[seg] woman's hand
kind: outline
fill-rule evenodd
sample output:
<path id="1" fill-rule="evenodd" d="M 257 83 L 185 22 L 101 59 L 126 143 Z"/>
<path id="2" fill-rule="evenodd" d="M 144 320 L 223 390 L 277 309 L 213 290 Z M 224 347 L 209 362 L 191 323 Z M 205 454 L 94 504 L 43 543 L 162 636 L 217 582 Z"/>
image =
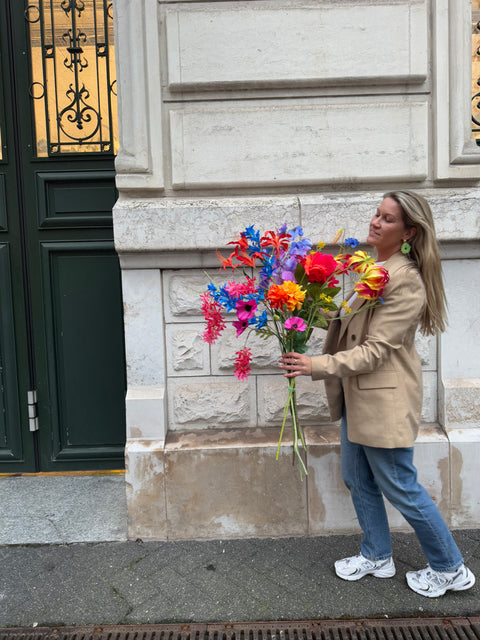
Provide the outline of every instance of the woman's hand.
<path id="1" fill-rule="evenodd" d="M 312 369 L 311 358 L 308 356 L 294 352 L 290 352 L 282 355 L 279 361 L 279 367 L 287 372 L 283 375 L 288 378 L 304 375 L 311 375 Z"/>

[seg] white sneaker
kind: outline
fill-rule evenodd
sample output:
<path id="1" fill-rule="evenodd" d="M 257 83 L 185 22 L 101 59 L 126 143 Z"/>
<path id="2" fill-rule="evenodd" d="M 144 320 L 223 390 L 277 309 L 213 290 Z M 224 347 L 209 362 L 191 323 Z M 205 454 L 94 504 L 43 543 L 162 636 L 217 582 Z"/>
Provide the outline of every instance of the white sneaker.
<path id="1" fill-rule="evenodd" d="M 463 564 L 458 570 L 450 572 L 437 571 L 428 566 L 426 568 L 416 572 L 407 572 L 406 577 L 408 585 L 411 589 L 417 593 L 431 598 L 443 595 L 449 590 L 458 591 L 469 589 L 475 584 L 475 575 Z"/>
<path id="2" fill-rule="evenodd" d="M 359 555 L 346 558 L 336 561 L 334 566 L 337 576 L 345 580 L 352 581 L 358 580 L 370 574 L 376 577 L 383 578 L 393 577 L 396 571 L 392 557 L 382 560 L 377 561 L 369 560 L 359 553 Z"/>

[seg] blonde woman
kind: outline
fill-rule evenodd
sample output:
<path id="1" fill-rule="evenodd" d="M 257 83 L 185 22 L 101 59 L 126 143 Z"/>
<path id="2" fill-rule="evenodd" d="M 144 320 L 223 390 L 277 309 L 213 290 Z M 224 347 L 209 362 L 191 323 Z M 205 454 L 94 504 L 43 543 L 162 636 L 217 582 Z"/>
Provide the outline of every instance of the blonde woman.
<path id="1" fill-rule="evenodd" d="M 415 531 L 429 564 L 425 569 L 407 572 L 406 579 L 410 588 L 426 597 L 437 597 L 449 590 L 460 591 L 474 586 L 475 577 L 465 565 L 461 554 L 435 503 L 417 480 L 417 471 L 413 464 L 413 446 L 418 430 L 422 399 L 421 363 L 414 346 L 414 337 L 418 326 L 425 335 L 434 335 L 445 330 L 446 308 L 440 261 L 431 210 L 424 197 L 409 191 L 393 191 L 386 194 L 370 222 L 367 243 L 376 249 L 377 261 L 389 271 L 389 281 L 382 295 L 384 303 L 354 315 L 346 314 L 330 323 L 323 355 L 312 357 L 295 353 L 286 353 L 279 362 L 287 377 L 309 375 L 315 380 L 324 379 L 332 420 L 342 419 L 341 459 L 343 479 L 350 492 L 363 534 L 360 554 L 335 562 L 335 571 L 339 577 L 349 581 L 358 580 L 369 574 L 381 578 L 393 577 L 395 573 L 389 528 L 383 495 L 399 510 Z M 352 297 L 348 302 L 353 312 L 359 309 L 366 300 Z"/>

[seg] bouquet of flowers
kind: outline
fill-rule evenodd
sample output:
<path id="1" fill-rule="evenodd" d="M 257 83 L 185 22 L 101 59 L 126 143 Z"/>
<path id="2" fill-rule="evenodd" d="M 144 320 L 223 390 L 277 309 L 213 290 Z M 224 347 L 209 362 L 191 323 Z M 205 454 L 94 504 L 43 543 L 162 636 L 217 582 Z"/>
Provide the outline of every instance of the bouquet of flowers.
<path id="1" fill-rule="evenodd" d="M 227 258 L 216 251 L 223 269 L 242 269 L 243 279 L 230 281 L 220 286 L 210 282 L 206 291 L 201 294 L 202 310 L 206 324 L 203 340 L 212 345 L 226 328 L 226 313 L 235 314 L 236 318 L 232 323 L 237 339 L 253 331 L 265 339 L 276 337 L 282 353 L 292 352 L 305 353 L 308 348 L 308 341 L 315 327 L 327 328 L 329 322 L 339 317 L 337 311 L 343 306 L 343 313 L 352 313 L 347 300 L 352 293 L 369 301 L 361 310 L 382 302 L 381 293 L 388 280 L 388 272 L 364 251 L 358 250 L 359 242 L 352 237 L 341 241 L 343 230 L 339 230 L 332 244 L 342 244 L 338 255 L 323 253 L 324 243 L 319 243 L 315 248 L 300 226 L 287 231 L 285 224 L 279 229 L 262 234 L 251 225 L 241 232 L 238 238 L 228 244 L 235 247 Z M 277 461 L 288 413 L 292 420 L 294 451 L 299 461 L 300 473 L 307 473 L 301 454 L 300 446 L 306 449 L 303 433 L 299 422 L 294 377 L 288 380 L 288 392 L 277 450 Z M 244 381 L 249 376 L 252 353 L 246 345 L 236 353 L 234 376 Z"/>

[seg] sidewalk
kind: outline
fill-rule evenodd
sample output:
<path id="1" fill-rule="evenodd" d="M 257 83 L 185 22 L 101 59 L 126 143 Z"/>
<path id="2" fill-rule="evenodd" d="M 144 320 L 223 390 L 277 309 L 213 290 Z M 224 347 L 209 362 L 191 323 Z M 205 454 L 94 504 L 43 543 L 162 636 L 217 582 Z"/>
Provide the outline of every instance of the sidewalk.
<path id="1" fill-rule="evenodd" d="M 221 541 L 137 542 L 123 540 L 117 511 L 122 509 L 121 497 L 123 477 L 108 477 L 110 482 L 84 482 L 94 494 L 95 511 L 91 516 L 81 510 L 92 506 L 88 498 L 71 500 L 69 509 L 58 506 L 62 499 L 56 494 L 57 507 L 50 505 L 50 514 L 44 514 L 52 541 L 38 544 L 41 536 L 35 526 L 41 522 L 41 495 L 35 497 L 36 509 L 34 519 L 19 502 L 19 488 L 28 489 L 28 478 L 0 478 L 0 527 L 3 537 L 0 548 L 0 626 L 148 624 L 180 622 L 229 622 L 316 619 L 479 616 L 480 612 L 480 581 L 469 591 L 449 594 L 437 599 L 424 598 L 410 591 L 405 582 L 404 571 L 425 566 L 425 561 L 414 534 L 396 533 L 393 537 L 397 576 L 384 580 L 367 577 L 359 582 L 343 582 L 333 572 L 333 560 L 358 552 L 360 536 L 331 536 L 314 538 L 254 539 Z M 480 578 L 480 530 L 462 530 L 453 533 L 471 569 Z M 27 544 L 25 531 L 20 545 L 13 537 L 5 541 L 4 524 L 8 520 L 10 535 L 14 535 L 13 519 L 29 521 L 33 544 Z M 48 496 L 48 484 L 57 491 L 62 483 L 37 480 L 36 490 Z M 83 483 L 70 480 L 62 487 L 77 491 Z M 75 541 L 75 527 L 84 521 L 81 542 Z M 112 540 L 98 541 L 102 525 Z M 59 512 L 68 520 L 58 525 Z M 92 539 L 87 542 L 89 525 Z"/>

